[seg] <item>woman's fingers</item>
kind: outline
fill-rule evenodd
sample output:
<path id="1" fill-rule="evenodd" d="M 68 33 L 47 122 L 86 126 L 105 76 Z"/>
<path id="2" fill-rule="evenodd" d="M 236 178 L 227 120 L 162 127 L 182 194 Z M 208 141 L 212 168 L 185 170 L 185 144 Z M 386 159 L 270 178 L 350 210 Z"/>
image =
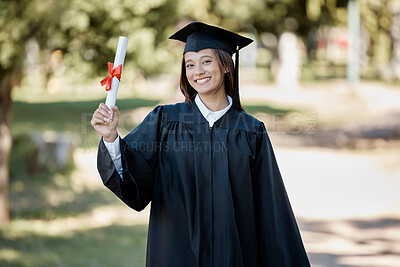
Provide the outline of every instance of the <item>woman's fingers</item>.
<path id="1" fill-rule="evenodd" d="M 99 130 L 98 126 L 105 126 L 108 128 L 112 129 L 116 129 L 119 119 L 119 111 L 117 107 L 113 106 L 112 106 L 110 110 L 104 103 L 101 103 L 94 113 L 91 122 L 92 126 Z"/>
<path id="2" fill-rule="evenodd" d="M 99 108 L 94 112 L 93 117 L 98 117 L 96 118 L 102 119 L 106 122 L 111 122 L 113 118 L 113 113 L 105 104 L 101 103 L 99 106 Z"/>
<path id="3" fill-rule="evenodd" d="M 104 117 L 106 118 L 110 118 L 110 119 L 114 116 L 108 112 L 104 109 L 100 107 L 96 110 L 95 114 L 96 112 L 100 114 Z"/>
<path id="4" fill-rule="evenodd" d="M 99 111 L 99 113 L 96 113 L 95 117 L 101 120 L 102 120 L 107 123 L 111 123 L 113 118 L 111 117 L 113 116 L 106 116 L 102 115 Z"/>
<path id="5" fill-rule="evenodd" d="M 107 125 L 107 121 L 106 123 L 103 119 L 96 118 L 98 117 L 93 117 L 91 121 L 93 126 L 102 125 Z"/>
<path id="6" fill-rule="evenodd" d="M 101 111 L 98 110 L 97 109 L 93 115 L 93 118 L 97 118 L 97 119 L 105 122 L 109 122 L 110 120 L 110 118 L 106 116 L 103 115 Z"/>
<path id="7" fill-rule="evenodd" d="M 117 106 L 111 106 L 111 108 L 112 112 L 119 116 L 119 110 Z"/>
<path id="8" fill-rule="evenodd" d="M 106 125 L 110 120 L 108 113 L 105 109 L 99 106 L 99 108 L 97 108 L 93 114 L 92 118 L 91 123 L 93 126 L 100 125 L 98 124 Z"/>
<path id="9" fill-rule="evenodd" d="M 118 122 L 120 114 L 119 111 L 118 107 L 114 106 L 111 106 L 111 107 L 113 114 L 113 118 L 115 118 Z"/>
<path id="10" fill-rule="evenodd" d="M 112 112 L 108 107 L 108 106 L 103 103 L 100 103 L 99 106 L 99 108 L 105 111 L 109 114 L 110 114 L 111 116 Z"/>

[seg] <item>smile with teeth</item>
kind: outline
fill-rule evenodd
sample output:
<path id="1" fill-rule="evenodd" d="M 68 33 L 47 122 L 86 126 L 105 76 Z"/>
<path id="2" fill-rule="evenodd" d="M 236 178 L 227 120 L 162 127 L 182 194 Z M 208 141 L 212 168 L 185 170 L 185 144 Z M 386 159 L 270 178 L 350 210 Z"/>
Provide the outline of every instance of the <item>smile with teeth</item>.
<path id="1" fill-rule="evenodd" d="M 203 84 L 207 82 L 211 79 L 211 77 L 207 77 L 205 78 L 199 79 L 195 81 L 197 84 Z"/>

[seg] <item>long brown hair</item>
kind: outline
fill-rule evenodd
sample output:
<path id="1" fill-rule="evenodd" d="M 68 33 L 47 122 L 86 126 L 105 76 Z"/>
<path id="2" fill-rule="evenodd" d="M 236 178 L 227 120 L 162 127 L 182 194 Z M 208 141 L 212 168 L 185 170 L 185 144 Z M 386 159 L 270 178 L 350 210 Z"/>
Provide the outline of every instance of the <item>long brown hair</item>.
<path id="1" fill-rule="evenodd" d="M 232 97 L 233 102 L 232 107 L 240 111 L 244 111 L 244 110 L 240 103 L 240 99 L 239 94 L 235 94 L 234 89 L 234 64 L 231 56 L 226 52 L 222 50 L 216 49 L 212 49 L 214 52 L 222 69 L 226 69 L 228 70 L 224 75 L 225 90 L 226 94 Z M 186 74 L 186 70 L 184 56 L 182 59 L 181 69 L 180 84 L 180 89 L 182 93 L 185 97 L 185 101 L 191 105 L 197 93 L 195 89 L 191 86 L 187 79 Z"/>

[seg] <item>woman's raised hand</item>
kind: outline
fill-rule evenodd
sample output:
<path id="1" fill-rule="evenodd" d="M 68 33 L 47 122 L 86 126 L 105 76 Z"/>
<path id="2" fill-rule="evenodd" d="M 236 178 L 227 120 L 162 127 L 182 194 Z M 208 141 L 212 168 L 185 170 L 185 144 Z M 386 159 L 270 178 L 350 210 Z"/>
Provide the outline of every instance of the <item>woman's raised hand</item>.
<path id="1" fill-rule="evenodd" d="M 101 135 L 102 135 L 104 140 L 108 142 L 113 142 L 118 137 L 117 128 L 118 123 L 120 114 L 118 108 L 115 106 L 111 106 L 111 110 L 103 103 L 101 103 L 94 113 L 91 120 L 91 124 L 96 131 Z"/>

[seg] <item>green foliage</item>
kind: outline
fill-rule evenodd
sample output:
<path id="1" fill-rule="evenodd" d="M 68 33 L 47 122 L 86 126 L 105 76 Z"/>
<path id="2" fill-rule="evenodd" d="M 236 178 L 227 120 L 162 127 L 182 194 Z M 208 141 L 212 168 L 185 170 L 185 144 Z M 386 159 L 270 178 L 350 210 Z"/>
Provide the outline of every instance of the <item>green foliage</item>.
<path id="1" fill-rule="evenodd" d="M 342 0 L 200 0 L 185 1 L 181 0 L 132 0 L 128 1 L 114 0 L 105 1 L 95 0 L 80 1 L 76 0 L 13 0 L 15 1 L 0 1 L 0 78 L 12 73 L 21 75 L 26 51 L 25 45 L 30 40 L 35 40 L 40 46 L 42 64 L 47 61 L 51 52 L 60 48 L 64 56 L 63 61 L 69 69 L 80 73 L 79 78 L 102 75 L 106 72 L 106 61 L 113 61 L 118 36 L 122 35 L 129 38 L 126 62 L 128 68 L 138 70 L 146 76 L 162 73 L 170 72 L 172 63 L 177 61 L 180 56 L 180 49 L 173 49 L 176 43 L 168 41 L 168 36 L 175 31 L 177 23 L 186 19 L 204 21 L 222 26 L 235 31 L 248 31 L 258 34 L 268 32 L 278 36 L 286 30 L 294 31 L 305 40 L 309 31 L 320 25 L 346 23 L 346 1 Z M 381 0 L 377 1 L 359 0 L 364 26 L 372 36 L 381 30 L 388 33 L 391 23 L 391 13 L 387 6 L 393 0 Z M 375 53 L 373 41 L 370 53 Z"/>
<path id="2" fill-rule="evenodd" d="M 172 28 L 179 19 L 176 12 L 179 1 L 165 0 L 139 1 L 140 0 L 127 1 L 112 0 L 108 1 L 90 0 L 86 1 L 70 0 L 61 1 L 55 0 L 22 0 L 18 1 L 0 1 L 0 62 L 1 78 L 14 73 L 21 75 L 26 54 L 25 46 L 28 41 L 33 39 L 39 44 L 41 55 L 41 62 L 45 63 L 52 51 L 59 49 L 65 54 L 64 62 L 69 67 L 77 67 L 85 75 L 100 75 L 106 68 L 106 61 L 113 61 L 118 36 L 123 35 L 130 39 L 127 54 L 127 62 L 147 75 L 163 72 L 168 63 L 169 45 L 162 45 L 161 40 L 166 40 Z"/>
<path id="3" fill-rule="evenodd" d="M 141 1 L 137 0 L 126 1 L 114 0 L 107 1 L 91 0 L 86 1 L 70 0 L 61 1 L 51 0 L 23 0 L 19 1 L 0 1 L 0 47 L 0 66 L 2 75 L 8 75 L 11 69 L 21 70 L 25 55 L 25 45 L 28 40 L 33 38 L 39 43 L 42 53 L 41 58 L 44 63 L 50 52 L 60 48 L 64 54 L 64 62 L 69 67 L 77 68 L 83 78 L 89 75 L 102 75 L 106 70 L 106 61 L 113 61 L 118 35 L 124 35 L 130 39 L 126 61 L 129 68 L 139 70 L 146 76 L 171 71 L 170 65 L 179 57 L 179 50 L 173 49 L 174 43 L 166 39 L 174 30 L 177 23 L 185 19 L 206 21 L 237 31 L 245 30 L 260 34 L 267 31 L 278 36 L 286 30 L 294 30 L 305 39 L 310 30 L 322 24 L 346 23 L 346 0 L 235 0 L 231 1 L 201 0 L 184 1 L 162 0 Z M 371 36 L 382 31 L 388 33 L 391 25 L 391 13 L 388 6 L 393 0 L 381 0 L 377 1 L 359 0 L 362 22 Z M 370 53 L 374 55 L 376 42 L 372 41 Z"/>
<path id="4" fill-rule="evenodd" d="M 65 38 L 65 42 L 59 42 L 59 48 L 65 52 L 68 65 L 76 64 L 79 59 L 84 62 L 91 65 L 94 69 L 94 74 L 98 75 L 105 71 L 106 61 L 113 61 L 118 38 L 121 34 L 129 38 L 126 62 L 136 68 L 141 70 L 145 75 L 149 75 L 160 72 L 165 66 L 165 59 L 158 56 L 168 50 L 168 46 L 160 46 L 160 40 L 166 40 L 167 33 L 177 20 L 175 9 L 177 1 L 160 0 L 146 1 L 123 1 L 113 0 L 105 2 L 103 1 L 91 0 L 93 1 L 74 1 L 69 10 L 62 13 L 60 21 L 62 22 L 59 32 L 63 33 Z M 164 26 L 169 24 L 169 28 Z"/>

